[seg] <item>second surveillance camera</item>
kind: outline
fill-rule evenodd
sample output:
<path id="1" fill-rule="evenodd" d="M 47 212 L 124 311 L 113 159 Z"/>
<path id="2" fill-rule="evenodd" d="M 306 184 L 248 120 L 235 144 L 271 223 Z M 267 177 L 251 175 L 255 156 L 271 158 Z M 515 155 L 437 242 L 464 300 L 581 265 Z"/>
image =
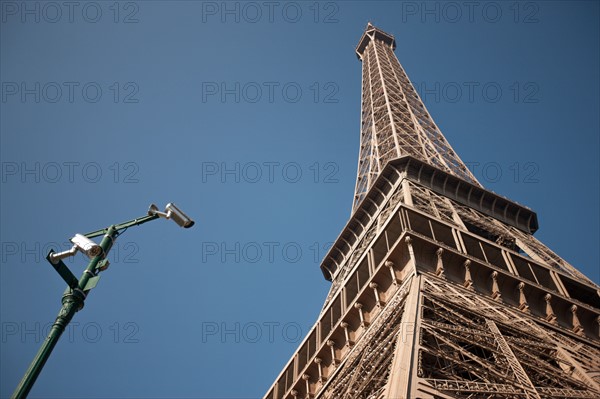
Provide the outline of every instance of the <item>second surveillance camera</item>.
<path id="1" fill-rule="evenodd" d="M 175 221 L 178 225 L 185 228 L 189 228 L 193 226 L 195 222 L 190 218 L 173 203 L 166 204 L 166 209 L 168 217 Z"/>
<path id="2" fill-rule="evenodd" d="M 195 222 L 173 203 L 168 203 L 165 208 L 165 212 L 161 212 L 155 204 L 151 204 L 148 211 L 148 215 L 154 216 L 158 216 L 163 218 L 170 219 L 177 223 L 180 226 L 184 228 L 189 228 L 193 226 Z"/>

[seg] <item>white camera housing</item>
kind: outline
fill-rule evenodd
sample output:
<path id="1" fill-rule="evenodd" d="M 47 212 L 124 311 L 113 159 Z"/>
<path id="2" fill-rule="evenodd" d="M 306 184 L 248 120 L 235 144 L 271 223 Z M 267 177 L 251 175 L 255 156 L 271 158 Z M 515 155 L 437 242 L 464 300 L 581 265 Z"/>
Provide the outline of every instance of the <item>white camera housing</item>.
<path id="1" fill-rule="evenodd" d="M 85 254 L 90 258 L 94 258 L 102 253 L 102 248 L 96 243 L 90 239 L 81 234 L 77 234 L 69 240 L 77 247 L 77 249 Z"/>
<path id="2" fill-rule="evenodd" d="M 166 204 L 166 209 L 168 217 L 176 222 L 180 226 L 184 228 L 189 228 L 193 226 L 195 222 L 190 218 L 173 203 Z"/>
<path id="3" fill-rule="evenodd" d="M 155 204 L 151 204 L 148 211 L 148 215 L 157 215 L 164 218 L 173 220 L 175 222 L 180 226 L 184 228 L 188 228 L 192 227 L 196 223 L 173 203 L 168 203 L 165 208 L 165 212 L 160 212 Z"/>

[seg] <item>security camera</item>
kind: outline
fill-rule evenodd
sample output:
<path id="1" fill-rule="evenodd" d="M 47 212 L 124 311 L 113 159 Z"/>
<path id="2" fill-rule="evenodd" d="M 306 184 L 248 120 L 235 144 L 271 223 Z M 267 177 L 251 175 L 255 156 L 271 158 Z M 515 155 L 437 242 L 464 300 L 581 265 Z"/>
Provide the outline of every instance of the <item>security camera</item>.
<path id="1" fill-rule="evenodd" d="M 81 234 L 76 234 L 70 241 L 76 246 L 78 250 L 86 254 L 90 258 L 94 258 L 102 253 L 102 248 L 96 243 L 90 239 Z"/>
<path id="2" fill-rule="evenodd" d="M 193 226 L 195 222 L 190 218 L 173 203 L 166 204 L 167 215 L 173 220 L 180 226 L 185 228 L 189 228 Z"/>
<path id="3" fill-rule="evenodd" d="M 85 254 L 89 257 L 92 258 L 101 254 L 102 248 L 97 244 L 85 236 L 80 234 L 76 234 L 70 241 L 74 244 L 73 247 L 68 250 L 64 251 L 58 253 L 52 252 L 48 255 L 48 258 L 52 264 L 56 265 L 61 260 L 75 255 L 79 251 Z"/>
<path id="4" fill-rule="evenodd" d="M 148 211 L 148 215 L 154 215 L 175 221 L 178 225 L 185 228 L 189 228 L 193 226 L 195 222 L 175 205 L 174 203 L 168 203 L 165 208 L 165 212 L 161 212 L 155 204 L 151 204 Z"/>

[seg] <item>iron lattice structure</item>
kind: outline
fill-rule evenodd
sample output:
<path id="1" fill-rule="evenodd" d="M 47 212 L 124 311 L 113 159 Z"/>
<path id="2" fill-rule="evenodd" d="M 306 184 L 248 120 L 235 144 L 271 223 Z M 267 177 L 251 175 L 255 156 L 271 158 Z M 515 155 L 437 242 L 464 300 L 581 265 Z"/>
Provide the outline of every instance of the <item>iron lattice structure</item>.
<path id="1" fill-rule="evenodd" d="M 535 212 L 483 188 L 466 168 L 434 124 L 394 54 L 394 38 L 369 24 L 356 50 L 363 63 L 361 143 L 357 182 L 352 216 L 320 266 L 324 276 L 333 283 L 319 318 L 268 392 L 265 399 L 320 398 L 371 398 L 375 399 L 434 398 L 600 398 L 600 290 L 598 286 L 532 236 L 538 227 Z"/>
<path id="2" fill-rule="evenodd" d="M 453 150 L 431 117 L 393 52 L 395 48 L 394 38 L 369 24 L 357 47 L 357 55 L 363 62 L 362 77 L 362 94 L 361 139 L 357 180 L 354 201 L 354 210 L 360 202 L 388 161 L 407 155 L 416 158 L 475 184 L 479 185 L 476 179 Z"/>

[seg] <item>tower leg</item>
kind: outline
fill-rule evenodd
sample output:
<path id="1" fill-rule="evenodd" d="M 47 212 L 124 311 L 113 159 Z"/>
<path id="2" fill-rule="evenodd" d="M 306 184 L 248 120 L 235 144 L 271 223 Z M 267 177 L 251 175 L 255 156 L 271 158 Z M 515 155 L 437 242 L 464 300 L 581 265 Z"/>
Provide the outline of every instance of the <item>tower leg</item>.
<path id="1" fill-rule="evenodd" d="M 412 397 L 411 393 L 413 388 L 413 377 L 416 365 L 416 357 L 418 344 L 417 339 L 417 334 L 420 320 L 419 313 L 419 306 L 421 298 L 421 275 L 415 275 L 412 281 L 400 327 L 401 331 L 397 336 L 396 346 L 388 381 L 383 398 L 391 399 Z"/>

